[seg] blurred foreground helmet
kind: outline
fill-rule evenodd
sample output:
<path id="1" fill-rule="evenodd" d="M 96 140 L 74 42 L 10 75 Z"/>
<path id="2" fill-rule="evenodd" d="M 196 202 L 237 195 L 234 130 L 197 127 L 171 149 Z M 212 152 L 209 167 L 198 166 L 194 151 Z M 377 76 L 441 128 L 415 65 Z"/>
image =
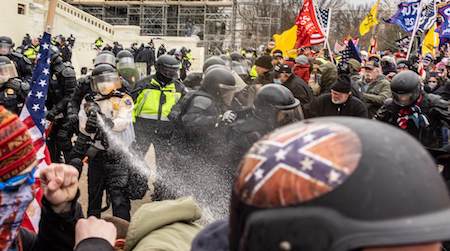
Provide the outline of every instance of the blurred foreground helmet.
<path id="1" fill-rule="evenodd" d="M 18 76 L 18 74 L 15 65 L 8 57 L 4 56 L 0 56 L 0 85 L 4 83 L 13 78 L 17 78 Z"/>
<path id="2" fill-rule="evenodd" d="M 180 64 L 178 60 L 173 56 L 169 55 L 161 55 L 156 61 L 155 66 L 156 72 L 160 73 L 163 76 L 169 79 L 178 79 L 179 75 Z"/>
<path id="3" fill-rule="evenodd" d="M 226 64 L 226 63 L 221 57 L 217 56 L 213 56 L 209 58 L 204 62 L 203 69 L 203 73 L 207 73 L 205 72 L 209 69 L 208 68 L 214 65 L 221 65 L 225 66 Z"/>
<path id="4" fill-rule="evenodd" d="M 347 251 L 398 246 L 408 246 L 417 244 L 438 242 L 450 239 L 450 200 L 447 189 L 429 153 L 413 138 L 401 130 L 379 122 L 364 119 L 331 117 L 304 121 L 277 130 L 255 144 L 243 159 L 233 187 L 231 203 L 230 226 L 230 250 L 265 251 L 291 250 L 320 251 Z"/>
<path id="5" fill-rule="evenodd" d="M 419 75 L 412 71 L 404 71 L 398 74 L 392 79 L 391 83 L 391 87 L 393 98 L 394 103 L 400 106 L 405 107 L 413 105 L 418 99 L 420 95 L 421 89 L 421 81 Z"/>
<path id="6" fill-rule="evenodd" d="M 110 94 L 114 91 L 119 89 L 123 86 L 120 78 L 115 68 L 108 64 L 100 64 L 95 67 L 92 72 L 92 76 L 91 87 L 92 91 L 100 94 L 106 96 Z"/>

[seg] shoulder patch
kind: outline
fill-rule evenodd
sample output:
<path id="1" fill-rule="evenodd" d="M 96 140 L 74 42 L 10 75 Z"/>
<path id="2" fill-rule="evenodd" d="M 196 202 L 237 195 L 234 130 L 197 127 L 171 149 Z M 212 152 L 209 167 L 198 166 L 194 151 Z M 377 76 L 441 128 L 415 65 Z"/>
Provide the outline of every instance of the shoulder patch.
<path id="1" fill-rule="evenodd" d="M 206 97 L 202 96 L 196 96 L 192 101 L 192 103 L 193 107 L 200 108 L 198 109 L 204 110 L 208 109 L 211 105 L 212 104 L 212 100 Z"/>

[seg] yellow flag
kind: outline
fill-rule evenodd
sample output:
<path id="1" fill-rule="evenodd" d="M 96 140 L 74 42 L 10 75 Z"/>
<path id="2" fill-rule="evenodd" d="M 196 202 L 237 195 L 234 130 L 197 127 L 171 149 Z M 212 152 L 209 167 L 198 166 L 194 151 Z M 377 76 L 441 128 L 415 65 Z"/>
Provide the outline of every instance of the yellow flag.
<path id="1" fill-rule="evenodd" d="M 287 30 L 282 33 L 281 35 L 277 34 L 273 35 L 273 38 L 275 42 L 275 46 L 273 50 L 280 50 L 282 51 L 284 56 L 294 57 L 295 58 L 296 57 L 296 53 L 295 46 L 297 39 L 297 25 L 294 25 L 294 26 Z"/>
<path id="2" fill-rule="evenodd" d="M 379 23 L 379 22 L 377 19 L 378 5 L 379 7 L 380 0 L 377 0 L 376 4 L 372 7 L 369 13 L 364 19 L 361 23 L 359 28 L 361 36 L 363 36 L 369 32 L 371 28 Z"/>
<path id="3" fill-rule="evenodd" d="M 431 28 L 430 28 L 425 37 L 422 46 L 422 55 L 424 56 L 428 54 L 432 54 L 434 58 L 436 55 L 436 50 L 439 44 L 439 35 L 436 31 L 435 33 L 436 28 L 436 24 Z"/>

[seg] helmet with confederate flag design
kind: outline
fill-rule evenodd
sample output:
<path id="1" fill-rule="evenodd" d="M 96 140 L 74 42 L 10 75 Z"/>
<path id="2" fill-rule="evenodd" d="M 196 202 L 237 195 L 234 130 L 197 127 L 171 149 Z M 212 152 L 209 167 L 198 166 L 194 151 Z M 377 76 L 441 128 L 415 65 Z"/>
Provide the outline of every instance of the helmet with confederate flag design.
<path id="1" fill-rule="evenodd" d="M 446 187 L 427 151 L 409 135 L 391 126 L 373 121 L 354 118 L 340 118 L 331 117 L 304 121 L 279 129 L 256 143 L 243 159 L 232 192 L 230 220 L 230 250 L 309 250 L 340 251 L 371 247 L 399 246 L 422 243 L 431 243 L 450 239 L 450 201 Z"/>

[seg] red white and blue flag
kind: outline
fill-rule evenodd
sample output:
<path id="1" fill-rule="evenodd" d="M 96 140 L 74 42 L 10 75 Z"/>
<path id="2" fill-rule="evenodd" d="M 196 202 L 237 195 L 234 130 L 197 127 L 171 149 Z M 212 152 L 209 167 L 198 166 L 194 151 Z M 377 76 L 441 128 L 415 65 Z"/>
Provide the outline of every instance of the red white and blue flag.
<path id="1" fill-rule="evenodd" d="M 37 159 L 38 163 L 37 167 L 36 176 L 39 177 L 39 169 L 47 167 L 51 162 L 49 153 L 46 144 L 46 128 L 47 122 L 45 118 L 45 105 L 47 97 L 50 75 L 50 57 L 51 35 L 45 32 L 40 42 L 40 49 L 37 58 L 38 60 L 32 76 L 31 90 L 28 95 L 25 105 L 21 112 L 20 117 L 27 127 L 32 139 L 35 151 L 37 152 Z M 23 223 L 23 225 L 33 232 L 37 232 L 41 213 L 40 204 L 42 197 L 42 192 L 40 188 L 38 188 L 35 200 L 32 202 L 27 210 Z M 38 187 L 40 184 L 39 180 L 37 180 Z"/>

